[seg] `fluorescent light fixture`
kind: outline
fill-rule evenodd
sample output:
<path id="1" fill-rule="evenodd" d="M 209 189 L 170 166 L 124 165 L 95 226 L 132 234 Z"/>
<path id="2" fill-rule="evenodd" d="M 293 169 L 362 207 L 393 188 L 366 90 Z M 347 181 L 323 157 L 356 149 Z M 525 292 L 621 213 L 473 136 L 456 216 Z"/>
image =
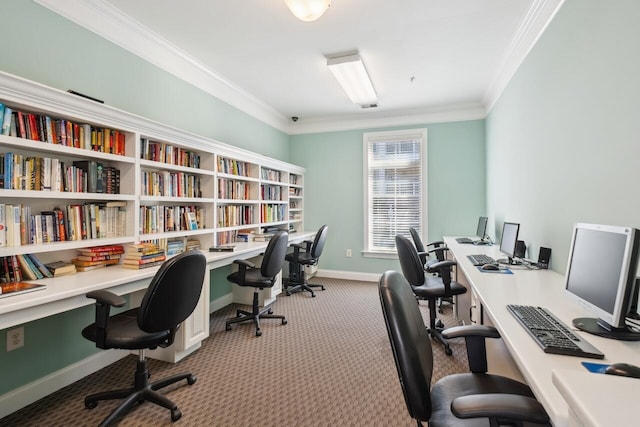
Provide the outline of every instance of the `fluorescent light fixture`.
<path id="1" fill-rule="evenodd" d="M 299 19 L 306 22 L 314 21 L 324 14 L 331 4 L 331 0 L 285 0 L 286 4 L 292 13 Z"/>
<path id="2" fill-rule="evenodd" d="M 377 102 L 377 95 L 359 54 L 351 54 L 346 56 L 334 57 L 329 57 L 327 60 L 328 67 L 353 103 L 363 105 Z"/>

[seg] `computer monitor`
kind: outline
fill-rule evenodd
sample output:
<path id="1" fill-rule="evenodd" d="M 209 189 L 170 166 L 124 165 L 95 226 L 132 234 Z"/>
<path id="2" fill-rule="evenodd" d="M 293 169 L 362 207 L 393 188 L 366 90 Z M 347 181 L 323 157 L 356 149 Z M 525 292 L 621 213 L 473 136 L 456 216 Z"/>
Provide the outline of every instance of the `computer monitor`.
<path id="1" fill-rule="evenodd" d="M 629 330 L 625 322 L 635 286 L 640 234 L 636 228 L 579 223 L 574 226 L 565 281 L 565 292 L 598 318 L 580 318 L 572 320 L 575 327 L 590 333 L 615 339 L 640 340 L 640 335 Z"/>
<path id="2" fill-rule="evenodd" d="M 514 260 L 516 249 L 520 224 L 518 223 L 506 222 L 503 224 L 503 228 L 500 246 L 500 250 L 503 254 L 507 255 L 507 258 L 498 260 L 499 263 L 508 264 L 518 264 Z"/>
<path id="3" fill-rule="evenodd" d="M 486 230 L 487 226 L 488 218 L 484 216 L 479 216 L 476 234 L 480 239 L 480 242 L 484 242 L 486 237 Z"/>

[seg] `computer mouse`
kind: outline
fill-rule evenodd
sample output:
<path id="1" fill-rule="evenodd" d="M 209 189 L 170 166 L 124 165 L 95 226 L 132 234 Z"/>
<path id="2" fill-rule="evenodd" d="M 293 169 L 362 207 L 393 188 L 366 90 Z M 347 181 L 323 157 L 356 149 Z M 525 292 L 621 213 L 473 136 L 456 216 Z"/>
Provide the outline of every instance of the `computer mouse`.
<path id="1" fill-rule="evenodd" d="M 482 270 L 489 271 L 495 271 L 499 270 L 499 266 L 495 264 L 484 264 L 481 268 Z"/>
<path id="2" fill-rule="evenodd" d="M 615 363 L 608 366 L 605 371 L 606 374 L 614 375 L 631 377 L 636 378 L 640 378 L 640 367 L 626 363 Z"/>

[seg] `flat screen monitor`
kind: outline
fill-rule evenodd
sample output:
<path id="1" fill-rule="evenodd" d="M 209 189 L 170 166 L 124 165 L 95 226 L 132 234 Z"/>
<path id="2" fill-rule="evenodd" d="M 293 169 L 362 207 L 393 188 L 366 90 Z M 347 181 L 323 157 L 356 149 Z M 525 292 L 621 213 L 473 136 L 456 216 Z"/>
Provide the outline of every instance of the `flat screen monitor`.
<path id="1" fill-rule="evenodd" d="M 584 318 L 574 319 L 573 323 L 578 328 L 598 335 L 621 339 L 640 339 L 640 334 L 630 332 L 624 322 L 630 307 L 630 300 L 635 287 L 640 233 L 635 228 L 579 223 L 574 227 L 565 280 L 566 293 L 581 304 L 597 318 Z"/>
<path id="2" fill-rule="evenodd" d="M 513 258 L 515 257 L 516 247 L 518 236 L 520 224 L 518 223 L 506 222 L 503 224 L 503 228 L 500 246 L 500 251 L 507 256 L 507 258 L 498 260 L 498 262 L 506 264 L 514 264 L 516 263 Z"/>
<path id="3" fill-rule="evenodd" d="M 480 241 L 484 241 L 486 237 L 486 230 L 487 226 L 488 218 L 484 216 L 480 216 L 482 217 L 479 217 L 478 222 L 476 234 L 480 239 Z"/>

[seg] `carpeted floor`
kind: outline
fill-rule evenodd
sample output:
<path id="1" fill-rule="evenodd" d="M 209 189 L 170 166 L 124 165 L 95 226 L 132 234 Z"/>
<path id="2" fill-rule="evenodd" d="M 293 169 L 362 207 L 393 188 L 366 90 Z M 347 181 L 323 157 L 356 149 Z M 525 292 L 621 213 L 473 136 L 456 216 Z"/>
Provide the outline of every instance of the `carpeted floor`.
<path id="1" fill-rule="evenodd" d="M 325 284 L 327 291 L 317 291 L 315 299 L 304 293 L 278 297 L 273 309 L 275 313 L 287 315 L 288 325 L 282 325 L 278 319 L 262 321 L 263 336 L 256 337 L 251 323 L 234 325 L 232 331 L 225 331 L 224 320 L 233 316 L 238 306 L 232 305 L 212 314 L 210 336 L 199 350 L 176 364 L 150 360 L 152 380 L 187 371 L 194 372 L 198 381 L 190 387 L 185 382 L 163 389 L 164 393 L 177 404 L 183 414 L 181 420 L 172 424 L 169 411 L 147 402 L 137 407 L 121 420 L 120 426 L 389 426 L 415 426 L 406 411 L 385 328 L 375 283 L 316 278 L 312 282 Z M 94 410 L 85 409 L 83 402 L 84 396 L 95 392 L 127 387 L 131 384 L 136 358 L 133 354 L 1 420 L 0 426 L 81 426 L 97 425 L 117 405 L 117 401 L 101 402 Z M 453 341 L 453 356 L 446 356 L 440 345 L 434 344 L 435 363 L 434 382 L 446 374 L 467 371 L 466 353 L 463 341 Z M 447 326 L 455 324 L 450 307 L 446 307 L 442 318 Z M 422 302 L 423 315 L 428 318 L 426 303 Z"/>

